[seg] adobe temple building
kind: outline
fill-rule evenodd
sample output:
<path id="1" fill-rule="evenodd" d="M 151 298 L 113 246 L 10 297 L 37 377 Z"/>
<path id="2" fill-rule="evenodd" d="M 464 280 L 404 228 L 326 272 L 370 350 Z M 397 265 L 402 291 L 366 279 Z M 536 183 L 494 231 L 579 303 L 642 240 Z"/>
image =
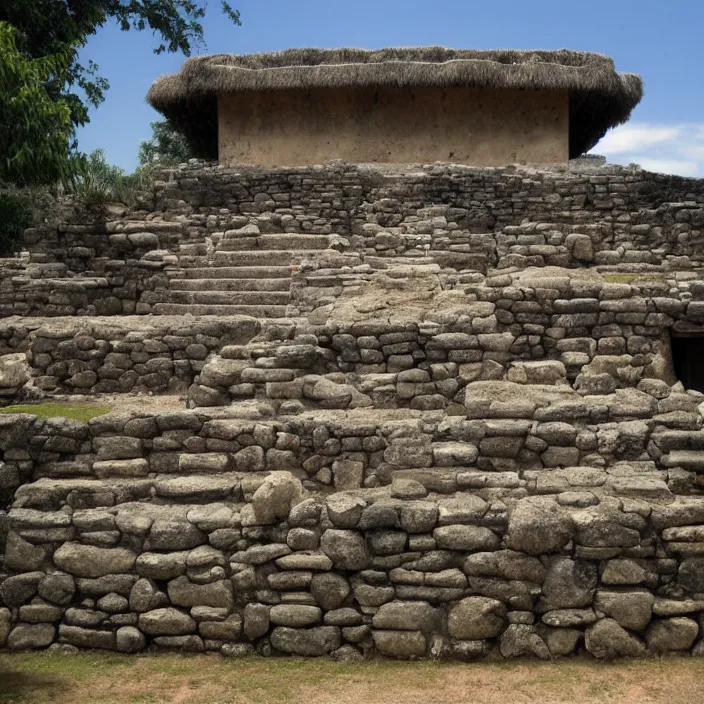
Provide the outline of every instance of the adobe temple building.
<path id="1" fill-rule="evenodd" d="M 556 165 L 505 164 L 515 159 L 564 162 L 594 144 L 609 126 L 625 120 L 641 93 L 639 78 L 618 76 L 607 58 L 570 52 L 480 53 L 426 50 L 304 52 L 248 57 L 213 57 L 189 61 L 179 75 L 156 82 L 150 99 L 181 126 L 209 160 L 162 169 L 152 188 L 131 202 L 94 209 L 68 204 L 55 218 L 26 233 L 26 251 L 0 262 L 0 403 L 91 400 L 100 407 L 89 421 L 19 411 L 0 415 L 0 648 L 16 649 L 214 652 L 230 656 L 290 654 L 358 661 L 376 654 L 401 658 L 551 658 L 579 653 L 599 659 L 704 652 L 704 387 L 701 352 L 704 341 L 704 182 L 579 159 Z M 401 135 L 414 128 L 402 104 L 416 97 L 422 128 L 400 141 L 387 126 L 399 114 Z M 315 92 L 325 93 L 309 122 L 298 108 Z M 432 164 L 360 164 L 355 161 L 398 161 L 411 155 Z M 323 155 L 348 158 L 313 166 Z M 222 163 L 216 164 L 218 114 Z"/>
<path id="2" fill-rule="evenodd" d="M 267 54 L 202 56 L 188 60 L 178 74 L 159 78 L 148 92 L 149 103 L 180 126 L 201 148 L 204 155 L 226 164 L 253 164 L 268 167 L 312 165 L 338 159 L 351 163 L 431 163 L 437 161 L 479 166 L 562 163 L 591 149 L 609 128 L 626 120 L 643 95 L 640 76 L 616 73 L 612 59 L 602 55 L 569 51 L 479 51 L 424 47 L 381 51 L 300 49 Z"/>

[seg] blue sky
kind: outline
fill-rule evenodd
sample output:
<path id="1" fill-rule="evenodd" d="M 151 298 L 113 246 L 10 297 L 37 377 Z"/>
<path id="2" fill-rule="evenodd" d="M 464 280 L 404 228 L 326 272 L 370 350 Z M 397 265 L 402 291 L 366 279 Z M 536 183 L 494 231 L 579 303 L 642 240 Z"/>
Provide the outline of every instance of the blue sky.
<path id="1" fill-rule="evenodd" d="M 704 20 L 704 3 L 699 0 L 526 0 L 359 0 L 230 0 L 242 13 L 243 27 L 235 27 L 220 13 L 219 0 L 209 0 L 209 12 L 204 22 L 206 47 L 196 53 L 245 53 L 305 46 L 327 47 L 348 46 L 379 48 L 386 46 L 443 45 L 461 48 L 577 49 L 607 53 L 615 59 L 617 70 L 640 73 L 645 81 L 645 96 L 627 125 L 610 132 L 594 150 L 619 163 L 641 163 L 644 167 L 664 172 L 704 176 L 704 80 L 700 47 Z M 176 72 L 184 60 L 183 55 L 153 55 L 157 40 L 148 32 L 121 32 L 116 26 L 106 26 L 93 36 L 84 50 L 83 59 L 93 58 L 111 85 L 106 101 L 91 114 L 91 123 L 78 134 L 83 151 L 104 148 L 109 161 L 130 170 L 135 167 L 138 144 L 151 135 L 149 122 L 160 118 L 143 100 L 152 81 L 161 74 Z"/>

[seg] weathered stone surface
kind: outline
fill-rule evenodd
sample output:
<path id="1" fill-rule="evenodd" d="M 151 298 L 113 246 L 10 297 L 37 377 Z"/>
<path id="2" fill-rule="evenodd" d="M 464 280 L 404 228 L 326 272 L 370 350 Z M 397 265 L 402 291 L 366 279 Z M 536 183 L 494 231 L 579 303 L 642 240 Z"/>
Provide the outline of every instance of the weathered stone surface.
<path id="1" fill-rule="evenodd" d="M 546 644 L 531 626 L 518 624 L 510 624 L 500 637 L 500 651 L 503 656 L 507 658 L 512 658 L 526 656 L 533 656 L 542 659 L 550 659 L 551 653 Z"/>
<path id="2" fill-rule="evenodd" d="M 614 619 L 606 618 L 587 629 L 585 636 L 585 646 L 590 653 L 600 659 L 612 659 L 620 657 L 637 657 L 645 653 L 645 647 L 637 638 L 626 631 Z"/>
<path id="3" fill-rule="evenodd" d="M 249 640 L 255 640 L 268 632 L 270 624 L 269 613 L 269 607 L 263 604 L 250 603 L 245 606 L 243 614 L 244 618 L 243 622 L 244 634 Z"/>
<path id="4" fill-rule="evenodd" d="M 11 613 L 9 609 L 5 608 L 0 608 L 0 648 L 5 646 L 9 634 L 11 629 Z"/>
<path id="5" fill-rule="evenodd" d="M 500 546 L 500 540 L 496 534 L 488 528 L 470 525 L 450 525 L 437 528 L 432 532 L 439 548 L 464 551 L 476 551 L 497 550 Z"/>
<path id="6" fill-rule="evenodd" d="M 23 539 L 15 531 L 11 531 L 8 535 L 5 547 L 5 567 L 13 571 L 24 572 L 32 571 L 40 569 L 46 557 L 46 552 L 43 546 L 36 546 Z"/>
<path id="7" fill-rule="evenodd" d="M 332 559 L 335 566 L 340 569 L 357 570 L 364 569 L 371 562 L 371 557 L 363 536 L 356 531 L 329 529 L 324 532 L 321 538 L 321 548 L 326 555 Z"/>
<path id="8" fill-rule="evenodd" d="M 130 571 L 134 565 L 137 557 L 135 553 L 124 548 L 103 548 L 75 543 L 64 543 L 54 554 L 53 559 L 55 566 L 69 573 L 77 576 L 94 578 L 112 574 L 116 574 Z"/>
<path id="9" fill-rule="evenodd" d="M 550 563 L 543 586 L 543 594 L 537 606 L 538 611 L 543 612 L 564 609 L 569 609 L 585 607 L 591 604 L 597 585 L 597 571 L 594 564 L 584 561 L 577 561 L 564 557 L 555 557 Z"/>
<path id="10" fill-rule="evenodd" d="M 231 609 L 234 603 L 233 592 L 231 582 L 224 580 L 215 581 L 207 584 L 197 584 L 192 582 L 185 576 L 180 576 L 168 583 L 168 597 L 174 605 L 189 607 L 202 606 Z"/>
<path id="11" fill-rule="evenodd" d="M 168 580 L 179 576 L 186 572 L 186 561 L 188 554 L 187 552 L 172 552 L 164 554 L 144 552 L 137 558 L 135 566 L 137 573 L 143 577 L 158 580 Z"/>
<path id="12" fill-rule="evenodd" d="M 543 623 L 549 626 L 561 628 L 582 627 L 590 625 L 596 621 L 597 617 L 595 613 L 592 609 L 564 609 L 562 610 L 551 611 L 544 614 L 541 619 Z"/>
<path id="13" fill-rule="evenodd" d="M 165 594 L 159 590 L 156 584 L 153 580 L 143 578 L 136 581 L 130 592 L 129 599 L 129 606 L 132 611 L 139 612 L 143 612 L 158 608 L 162 606 L 166 606 L 168 600 Z"/>
<path id="14" fill-rule="evenodd" d="M 566 656 L 573 652 L 577 646 L 579 639 L 583 637 L 583 631 L 571 628 L 555 628 L 544 626 L 540 624 L 536 627 L 536 631 L 547 646 L 550 653 L 553 657 Z"/>
<path id="15" fill-rule="evenodd" d="M 180 551 L 199 546 L 206 542 L 205 537 L 197 527 L 187 521 L 156 520 L 152 525 L 146 545 L 149 550 Z"/>
<path id="16" fill-rule="evenodd" d="M 422 657 L 426 654 L 427 646 L 425 638 L 420 631 L 394 631 L 374 630 L 372 634 L 373 641 L 376 648 L 380 654 L 401 659 L 411 659 Z"/>
<path id="17" fill-rule="evenodd" d="M 330 626 L 321 626 L 313 628 L 299 629 L 279 626 L 273 629 L 270 638 L 272 647 L 282 652 L 302 656 L 320 656 L 328 654 L 340 647 L 341 641 L 341 634 L 339 628 Z"/>
<path id="18" fill-rule="evenodd" d="M 480 640 L 497 637 L 502 631 L 505 625 L 506 613 L 505 606 L 499 601 L 485 597 L 468 597 L 450 606 L 448 620 L 448 632 L 451 637 L 460 640 Z"/>
<path id="19" fill-rule="evenodd" d="M 660 653 L 675 651 L 690 650 L 699 632 L 699 625 L 692 619 L 680 617 L 666 619 L 659 619 L 652 622 L 646 633 L 646 641 L 648 649 L 653 652 Z"/>
<path id="20" fill-rule="evenodd" d="M 470 555 L 464 560 L 463 569 L 466 574 L 472 576 L 500 577 L 509 580 L 519 580 L 542 584 L 545 578 L 546 571 L 544 565 L 538 558 L 529 556 L 510 550 L 499 550 L 492 552 L 481 552 Z"/>
<path id="21" fill-rule="evenodd" d="M 691 557 L 693 558 L 684 559 L 679 567 L 678 574 L 678 582 L 687 590 L 692 593 L 699 594 L 704 594 L 704 557 Z"/>
<path id="22" fill-rule="evenodd" d="M 53 642 L 56 632 L 55 626 L 49 624 L 24 624 L 20 623 L 12 629 L 7 640 L 7 647 L 12 650 L 37 649 L 47 648 Z"/>
<path id="23" fill-rule="evenodd" d="M 235 641 L 239 639 L 242 631 L 242 617 L 236 613 L 220 621 L 201 622 L 199 625 L 199 631 L 201 636 L 206 639 L 229 641 Z"/>
<path id="24" fill-rule="evenodd" d="M 313 596 L 321 607 L 327 611 L 339 608 L 344 602 L 351 590 L 349 583 L 343 576 L 332 573 L 322 573 L 313 575 L 310 586 L 310 590 Z"/>
<path id="25" fill-rule="evenodd" d="M 97 630 L 62 624 L 59 627 L 59 637 L 60 641 L 80 648 L 114 650 L 116 646 L 116 634 L 112 631 Z"/>
<path id="26" fill-rule="evenodd" d="M 430 632 L 438 625 L 439 615 L 436 609 L 426 602 L 412 602 L 394 601 L 382 605 L 373 617 L 372 624 L 374 628 L 379 629 L 415 631 Z"/>
<path id="27" fill-rule="evenodd" d="M 512 549 L 534 555 L 539 555 L 557 551 L 565 546 L 572 536 L 572 527 L 570 522 L 563 512 L 552 499 L 546 499 L 542 498 L 529 498 L 517 503 L 509 512 L 507 543 Z"/>
<path id="28" fill-rule="evenodd" d="M 196 623 L 190 616 L 174 608 L 160 608 L 139 615 L 139 629 L 145 633 L 151 635 L 185 635 L 196 632 Z"/>
<path id="29" fill-rule="evenodd" d="M 633 630 L 640 631 L 646 628 L 651 620 L 655 598 L 651 593 L 644 590 L 612 591 L 600 589 L 596 593 L 594 605 L 597 610 L 614 619 L 620 626 Z"/>
<path id="30" fill-rule="evenodd" d="M 272 606 L 269 612 L 270 621 L 277 626 L 287 626 L 295 628 L 300 628 L 315 625 L 321 621 L 322 613 L 318 607 L 292 604 L 288 605 L 282 604 Z"/>
<path id="31" fill-rule="evenodd" d="M 118 629 L 116 633 L 116 648 L 119 652 L 126 653 L 133 653 L 138 652 L 144 649 L 146 644 L 146 640 L 144 636 L 137 628 L 130 626 L 125 626 Z"/>
<path id="32" fill-rule="evenodd" d="M 39 584 L 44 577 L 44 574 L 40 572 L 28 572 L 26 573 L 9 577 L 0 584 L 0 598 L 5 606 L 12 607 L 19 606 L 28 601 L 37 593 Z"/>
<path id="33" fill-rule="evenodd" d="M 278 520 L 287 518 L 291 508 L 302 500 L 304 493 L 302 483 L 289 472 L 282 471 L 280 472 L 272 472 L 255 492 L 252 498 L 252 506 L 257 523 L 264 524 L 272 523 Z"/>

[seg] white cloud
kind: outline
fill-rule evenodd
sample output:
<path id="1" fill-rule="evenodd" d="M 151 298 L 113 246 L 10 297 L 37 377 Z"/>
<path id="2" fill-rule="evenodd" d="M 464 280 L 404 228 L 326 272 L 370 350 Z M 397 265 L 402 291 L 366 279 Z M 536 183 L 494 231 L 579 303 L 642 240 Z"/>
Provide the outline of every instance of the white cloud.
<path id="1" fill-rule="evenodd" d="M 631 123 L 611 130 L 594 148 L 594 153 L 603 154 L 611 162 L 625 164 L 636 163 L 648 170 L 685 176 L 704 176 L 704 124 L 698 123 L 666 124 L 644 123 Z"/>
<path id="2" fill-rule="evenodd" d="M 677 138 L 680 128 L 675 126 L 671 127 L 643 124 L 627 124 L 608 133 L 602 140 L 600 144 L 600 152 L 607 155 L 633 153 L 660 143 L 667 142 Z"/>
<path id="3" fill-rule="evenodd" d="M 668 159 L 650 158 L 643 156 L 635 156 L 630 163 L 634 163 L 638 164 L 645 170 L 659 173 L 676 174 L 684 176 L 697 176 L 699 172 L 699 164 L 695 161 Z"/>

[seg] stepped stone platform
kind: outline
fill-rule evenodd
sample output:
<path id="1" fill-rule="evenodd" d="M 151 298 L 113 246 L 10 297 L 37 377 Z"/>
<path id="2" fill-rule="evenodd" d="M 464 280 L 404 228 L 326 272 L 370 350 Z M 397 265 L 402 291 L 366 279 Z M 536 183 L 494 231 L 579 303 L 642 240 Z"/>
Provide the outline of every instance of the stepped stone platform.
<path id="1" fill-rule="evenodd" d="M 244 170 L 193 163 L 171 170 L 132 208 L 110 205 L 100 215 L 79 211 L 27 234 L 27 252 L 0 265 L 0 405 L 56 400 L 104 404 L 114 409 L 87 422 L 15 412 L 0 414 L 0 647 L 13 650 L 97 648 L 131 653 L 164 649 L 334 657 L 349 662 L 377 654 L 401 658 L 557 657 L 582 652 L 601 659 L 704 651 L 704 396 L 694 343 L 704 335 L 704 182 L 615 167 L 475 169 L 442 165 L 388 169 L 335 164 L 308 169 Z"/>

